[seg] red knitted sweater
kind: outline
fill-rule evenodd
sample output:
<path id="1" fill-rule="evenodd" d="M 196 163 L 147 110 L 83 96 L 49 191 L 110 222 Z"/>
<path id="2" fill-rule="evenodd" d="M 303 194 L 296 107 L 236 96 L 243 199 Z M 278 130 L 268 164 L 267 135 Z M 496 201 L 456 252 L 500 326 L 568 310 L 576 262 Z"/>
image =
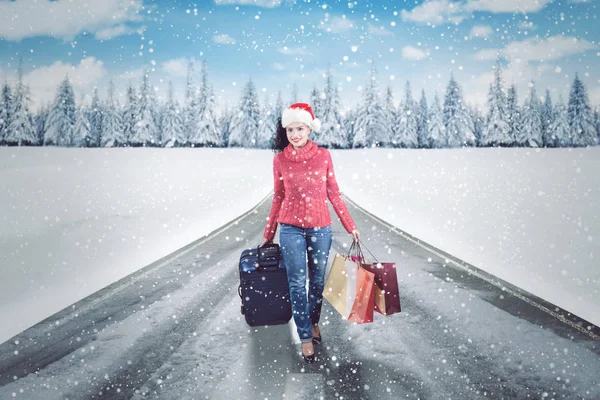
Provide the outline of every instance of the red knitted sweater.
<path id="1" fill-rule="evenodd" d="M 319 148 L 317 144 L 309 140 L 305 146 L 295 151 L 291 144 L 280 153 L 275 156 L 273 163 L 274 187 L 274 194 L 270 213 L 264 233 L 266 239 L 273 240 L 279 223 L 284 223 L 304 228 L 321 227 L 330 225 L 332 221 L 327 203 L 327 198 L 331 202 L 335 211 L 348 233 L 352 232 L 356 227 L 341 196 L 338 185 L 335 178 L 331 156 L 328 150 L 324 148 Z"/>

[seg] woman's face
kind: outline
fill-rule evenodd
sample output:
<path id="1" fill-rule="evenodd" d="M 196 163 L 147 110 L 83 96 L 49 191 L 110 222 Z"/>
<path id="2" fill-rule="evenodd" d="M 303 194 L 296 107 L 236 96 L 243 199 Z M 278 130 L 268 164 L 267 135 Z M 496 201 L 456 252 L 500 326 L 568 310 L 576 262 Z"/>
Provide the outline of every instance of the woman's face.
<path id="1" fill-rule="evenodd" d="M 298 122 L 299 123 L 292 123 L 286 127 L 286 131 L 288 140 L 292 145 L 296 149 L 301 148 L 306 145 L 310 131 L 309 127 L 306 124 Z"/>

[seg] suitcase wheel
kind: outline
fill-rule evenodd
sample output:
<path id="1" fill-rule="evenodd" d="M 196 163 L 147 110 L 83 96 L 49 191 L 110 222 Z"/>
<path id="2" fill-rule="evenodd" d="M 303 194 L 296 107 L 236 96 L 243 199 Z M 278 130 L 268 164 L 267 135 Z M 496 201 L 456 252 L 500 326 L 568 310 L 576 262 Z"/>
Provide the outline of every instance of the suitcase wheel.
<path id="1" fill-rule="evenodd" d="M 245 311 L 243 306 L 241 306 L 241 314 L 245 314 Z"/>

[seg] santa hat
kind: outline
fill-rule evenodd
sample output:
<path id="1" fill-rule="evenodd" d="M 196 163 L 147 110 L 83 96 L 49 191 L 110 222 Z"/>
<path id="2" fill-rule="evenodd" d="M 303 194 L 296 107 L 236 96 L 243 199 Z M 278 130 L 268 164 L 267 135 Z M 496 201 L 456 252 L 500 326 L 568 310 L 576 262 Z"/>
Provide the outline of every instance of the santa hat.
<path id="1" fill-rule="evenodd" d="M 306 103 L 294 103 L 282 112 L 282 125 L 284 128 L 293 123 L 298 122 L 303 123 L 310 127 L 312 131 L 319 132 L 321 125 L 320 119 L 315 118 L 312 109 L 310 105 Z"/>

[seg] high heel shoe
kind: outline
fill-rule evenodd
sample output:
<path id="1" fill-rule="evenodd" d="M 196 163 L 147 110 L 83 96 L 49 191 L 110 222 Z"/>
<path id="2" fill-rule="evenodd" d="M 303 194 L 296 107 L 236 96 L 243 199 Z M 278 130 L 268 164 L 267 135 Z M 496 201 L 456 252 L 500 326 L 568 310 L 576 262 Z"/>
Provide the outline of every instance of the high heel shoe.
<path id="1" fill-rule="evenodd" d="M 302 355 L 304 359 L 305 362 L 309 363 L 313 363 L 315 361 L 315 357 L 314 350 L 313 348 L 313 353 L 309 355 L 304 354 L 303 350 L 302 353 Z"/>
<path id="2" fill-rule="evenodd" d="M 319 346 L 322 342 L 322 339 L 320 329 L 319 329 L 317 324 L 314 324 L 314 328 L 317 328 L 319 331 L 319 336 L 316 336 L 313 330 L 313 338 L 312 340 L 313 344 L 319 344 Z"/>
<path id="3" fill-rule="evenodd" d="M 314 353 L 310 355 L 308 355 L 302 354 L 305 362 L 308 363 L 313 363 L 315 361 L 315 357 Z"/>

